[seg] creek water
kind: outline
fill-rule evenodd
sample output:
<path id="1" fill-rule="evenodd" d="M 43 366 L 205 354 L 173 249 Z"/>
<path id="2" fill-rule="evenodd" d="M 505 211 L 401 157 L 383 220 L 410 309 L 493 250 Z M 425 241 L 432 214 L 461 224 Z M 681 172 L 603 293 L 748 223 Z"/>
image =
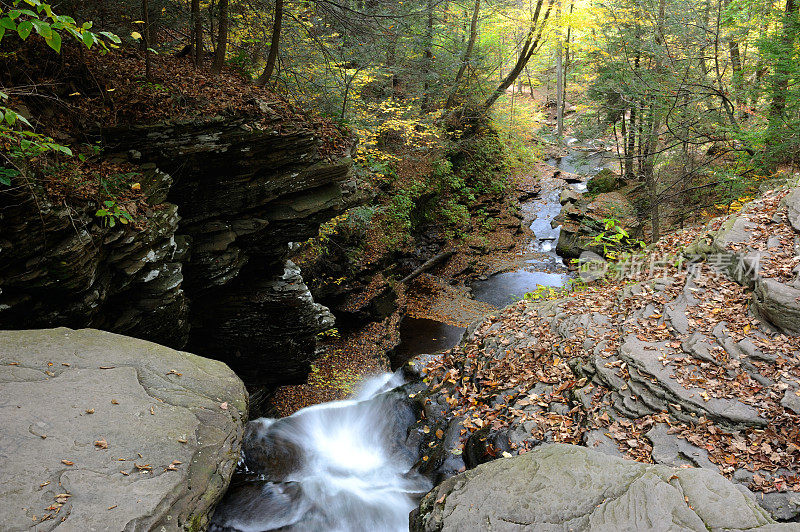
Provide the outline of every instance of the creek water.
<path id="1" fill-rule="evenodd" d="M 405 444 L 405 431 L 415 420 L 414 413 L 395 389 L 403 383 L 399 374 L 387 374 L 363 382 L 360 392 L 349 400 L 325 403 L 303 409 L 288 417 L 277 420 L 263 418 L 249 423 L 245 439 L 245 467 L 252 471 L 248 477 L 239 479 L 231 488 L 213 517 L 212 532 L 227 531 L 257 532 L 270 530 L 317 531 L 408 531 L 408 515 L 423 494 L 433 487 L 430 480 L 411 470 L 419 453 Z"/>
<path id="2" fill-rule="evenodd" d="M 399 373 L 378 376 L 363 382 L 360 391 L 348 400 L 325 403 L 303 409 L 288 417 L 276 420 L 264 418 L 249 422 L 244 441 L 244 456 L 241 469 L 214 515 L 210 531 L 258 532 L 271 530 L 380 531 L 408 531 L 408 513 L 432 486 L 432 482 L 412 469 L 420 453 L 404 439 L 407 430 L 417 418 L 406 400 L 408 393 L 397 388 L 404 383 Z M 570 275 L 555 250 L 560 228 L 550 224 L 560 211 L 559 197 L 562 187 L 551 185 L 540 196 L 522 205 L 523 221 L 529 225 L 534 235 L 525 252 L 524 267 L 501 273 L 473 284 L 473 296 L 501 308 L 540 286 L 563 286 Z M 463 329 L 432 320 L 408 318 L 401 324 L 401 342 L 392 365 L 397 366 L 416 355 L 441 351 L 454 346 L 461 337 Z M 565 172 L 591 175 L 599 171 L 602 157 L 588 158 L 574 152 L 550 163 Z M 577 190 L 586 189 L 583 181 L 573 180 L 571 186 Z"/>
<path id="3" fill-rule="evenodd" d="M 505 307 L 541 286 L 550 287 L 563 287 L 570 277 L 568 269 L 556 252 L 556 247 L 560 232 L 560 226 L 552 227 L 552 221 L 561 212 L 560 195 L 564 187 L 545 181 L 540 196 L 522 204 L 523 223 L 527 223 L 534 235 L 524 252 L 524 266 L 515 270 L 495 274 L 486 280 L 473 283 L 472 288 L 475 299 L 489 303 L 499 308 Z M 558 170 L 562 174 L 571 174 L 565 186 L 570 187 L 577 192 L 585 192 L 587 178 L 598 173 L 611 162 L 603 153 L 573 149 L 565 156 L 544 161 Z"/>

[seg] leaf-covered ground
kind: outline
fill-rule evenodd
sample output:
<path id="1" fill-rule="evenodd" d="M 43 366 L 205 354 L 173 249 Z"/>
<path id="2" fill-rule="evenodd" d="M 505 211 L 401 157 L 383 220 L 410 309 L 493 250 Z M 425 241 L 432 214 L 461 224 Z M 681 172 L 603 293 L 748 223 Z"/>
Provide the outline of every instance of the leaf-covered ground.
<path id="1" fill-rule="evenodd" d="M 709 225 L 665 236 L 640 262 L 619 265 L 618 279 L 608 279 L 556 301 L 538 302 L 521 301 L 483 322 L 466 343 L 429 362 L 422 371 L 430 387 L 431 400 L 448 404 L 451 418 L 461 421 L 462 445 L 472 433 L 488 428 L 490 433 L 516 432 L 509 442 L 512 452 L 524 452 L 542 440 L 593 446 L 643 462 L 665 461 L 664 449 L 691 444 L 670 458 L 685 466 L 709 466 L 763 493 L 800 491 L 800 337 L 775 330 L 752 313 L 753 290 L 732 280 L 720 253 L 710 254 L 690 268 L 686 263 L 696 256 L 680 258 L 695 242 L 709 242 L 736 217 L 744 217 L 748 239 L 724 244 L 730 254 L 770 249 L 760 266 L 759 276 L 784 281 L 796 278 L 798 231 L 788 224 L 783 191 L 769 193 L 740 213 L 713 220 Z M 486 453 L 498 453 L 489 442 Z"/>

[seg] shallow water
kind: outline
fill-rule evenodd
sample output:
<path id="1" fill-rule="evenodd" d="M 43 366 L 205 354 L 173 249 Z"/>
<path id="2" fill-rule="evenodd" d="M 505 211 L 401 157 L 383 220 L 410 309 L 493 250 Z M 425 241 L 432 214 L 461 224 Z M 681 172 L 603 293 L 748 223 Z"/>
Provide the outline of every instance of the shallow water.
<path id="1" fill-rule="evenodd" d="M 541 197 L 523 203 L 521 207 L 523 220 L 527 221 L 535 237 L 530 243 L 526 251 L 532 258 L 527 259 L 523 267 L 514 271 L 495 274 L 485 281 L 476 281 L 472 286 L 474 298 L 501 308 L 506 306 L 534 291 L 540 286 L 553 287 L 563 287 L 568 282 L 570 275 L 566 266 L 555 251 L 560 232 L 560 226 L 552 227 L 551 222 L 561 212 L 560 197 L 561 189 L 553 188 L 542 193 Z M 603 153 L 572 150 L 566 156 L 555 159 L 547 159 L 546 163 L 568 173 L 589 177 L 598 173 L 609 164 L 610 160 Z M 586 192 L 586 181 L 566 185 L 578 192 Z"/>
<path id="2" fill-rule="evenodd" d="M 400 343 L 391 358 L 391 366 L 395 369 L 417 355 L 424 353 L 434 353 L 446 350 L 456 345 L 460 340 L 465 330 L 465 327 L 459 327 L 440 322 L 435 320 L 405 316 L 400 325 Z"/>

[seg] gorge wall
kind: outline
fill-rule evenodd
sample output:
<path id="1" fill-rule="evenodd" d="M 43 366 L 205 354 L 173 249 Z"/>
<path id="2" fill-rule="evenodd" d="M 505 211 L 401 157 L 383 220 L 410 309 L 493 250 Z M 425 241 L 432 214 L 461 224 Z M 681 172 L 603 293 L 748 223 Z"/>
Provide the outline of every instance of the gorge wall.
<path id="1" fill-rule="evenodd" d="M 296 267 L 287 260 L 288 244 L 316 235 L 319 225 L 359 200 L 349 155 L 328 155 L 314 129 L 300 120 L 288 120 L 259 100 L 258 111 L 113 128 L 101 132 L 107 159 L 138 164 L 147 208 L 135 218 L 138 228 L 118 224 L 109 229 L 95 215 L 98 206 L 48 202 L 43 192 L 23 187 L 0 192 L 0 329 L 64 326 L 97 328 L 141 338 L 226 361 L 248 384 L 270 385 L 298 382 L 305 378 L 316 347 L 316 334 L 332 326 L 333 318 L 326 308 L 314 302 Z"/>

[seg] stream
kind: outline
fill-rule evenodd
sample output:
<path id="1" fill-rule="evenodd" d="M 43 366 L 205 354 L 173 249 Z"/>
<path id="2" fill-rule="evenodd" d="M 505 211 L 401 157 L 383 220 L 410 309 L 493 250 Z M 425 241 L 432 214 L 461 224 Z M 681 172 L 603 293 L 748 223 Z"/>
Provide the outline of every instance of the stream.
<path id="1" fill-rule="evenodd" d="M 387 531 L 408 531 L 408 513 L 416 507 L 421 496 L 433 487 L 432 481 L 413 469 L 420 453 L 405 435 L 417 418 L 408 401 L 400 371 L 368 379 L 351 399 L 320 404 L 303 409 L 286 418 L 276 419 L 261 418 L 248 423 L 243 444 L 243 463 L 213 518 L 210 530 L 214 532 L 258 532 L 272 530 Z M 529 224 L 534 236 L 523 252 L 524 265 L 516 270 L 499 273 L 472 285 L 474 298 L 502 308 L 541 286 L 562 287 L 569 278 L 569 271 L 555 251 L 560 229 L 551 227 L 552 220 L 560 211 L 559 197 L 562 189 L 569 185 L 578 192 L 586 190 L 585 180 L 571 179 L 563 187 L 556 184 L 562 181 L 545 180 L 540 196 L 521 204 L 523 222 Z M 406 318 L 401 325 L 401 342 L 398 351 L 405 361 L 417 355 L 450 349 L 460 341 L 464 329 L 428 319 Z M 603 168 L 604 156 L 572 150 L 566 157 L 546 161 L 562 172 L 579 173 L 583 179 Z"/>

